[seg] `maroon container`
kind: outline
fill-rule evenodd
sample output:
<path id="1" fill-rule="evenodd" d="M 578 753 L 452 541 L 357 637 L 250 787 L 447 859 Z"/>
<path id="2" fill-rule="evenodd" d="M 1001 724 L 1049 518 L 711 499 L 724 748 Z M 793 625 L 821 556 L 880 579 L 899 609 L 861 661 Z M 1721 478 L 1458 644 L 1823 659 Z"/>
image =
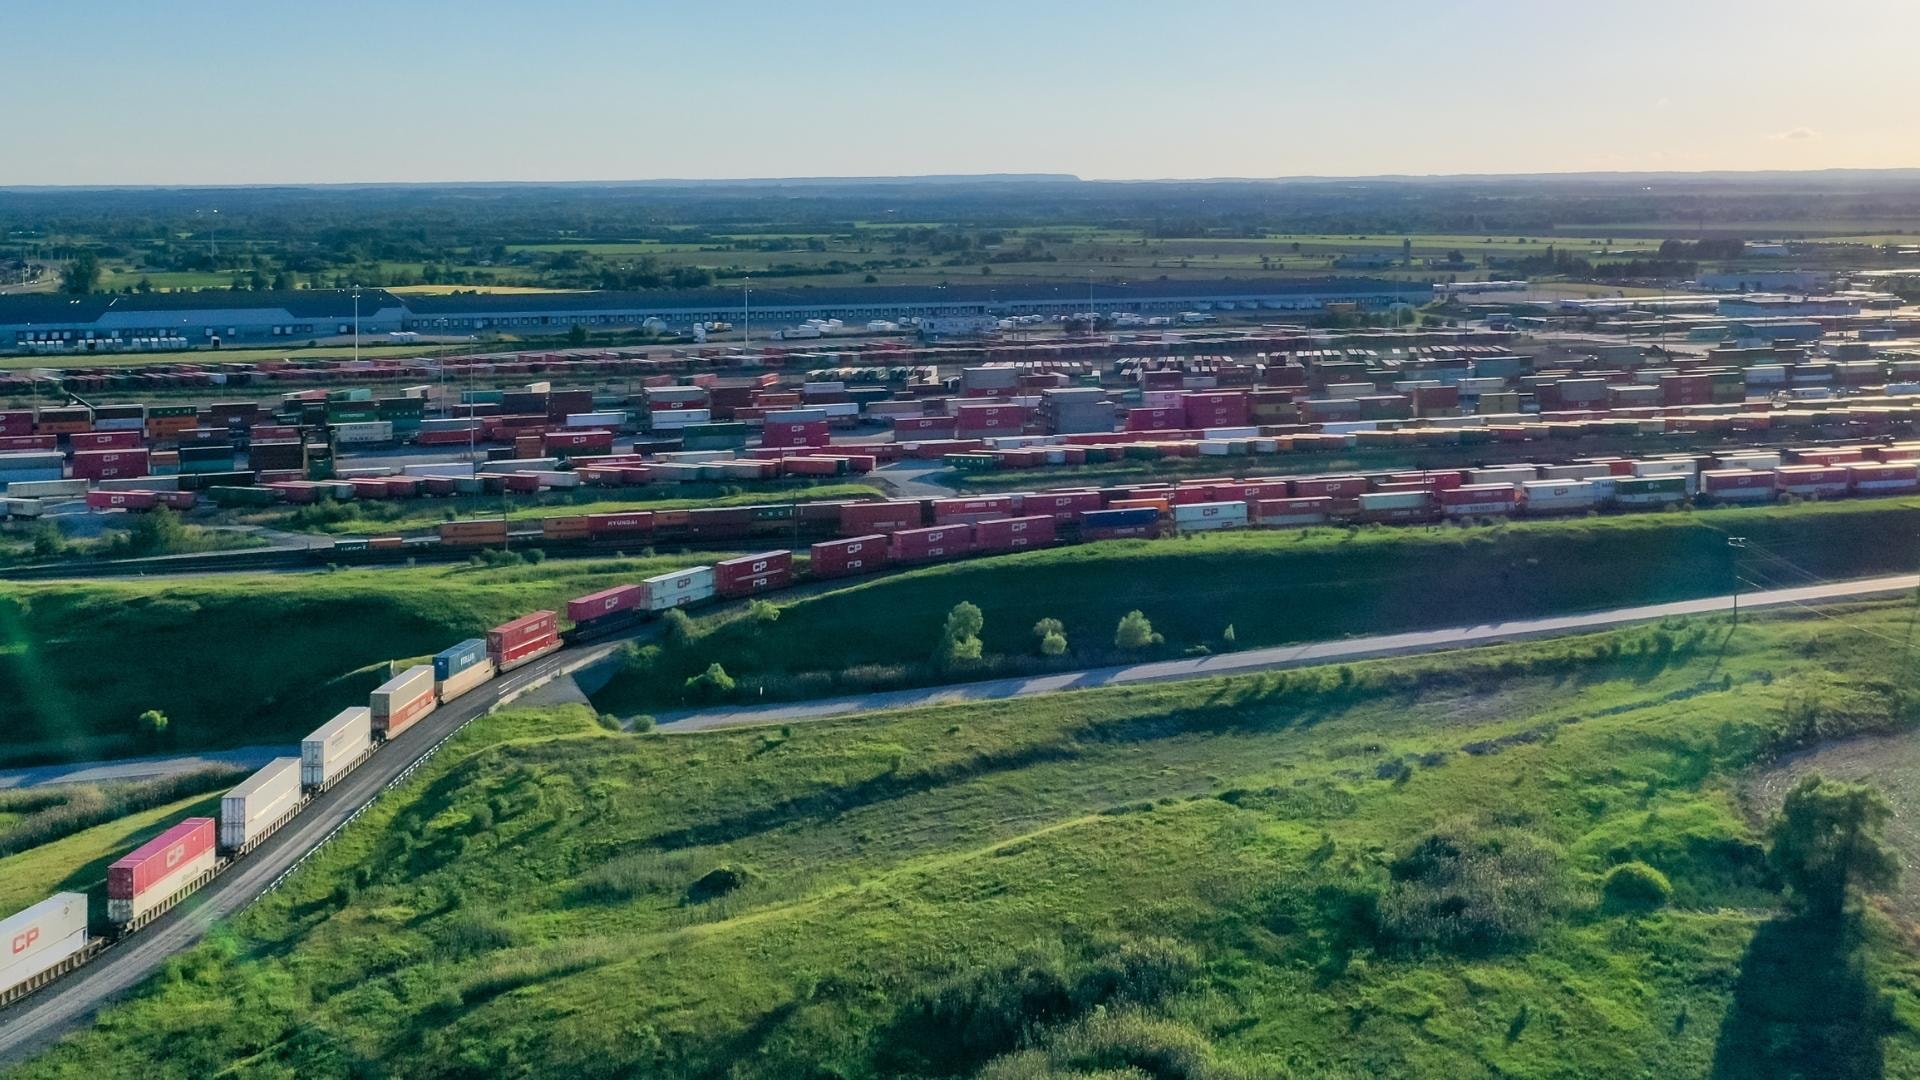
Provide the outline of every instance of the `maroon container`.
<path id="1" fill-rule="evenodd" d="M 1006 551 L 1053 545 L 1056 537 L 1056 519 L 1048 514 L 976 522 L 974 529 L 974 547 L 980 551 Z"/>
<path id="2" fill-rule="evenodd" d="M 891 536 L 890 555 L 894 562 L 926 562 L 967 554 L 973 547 L 971 524 L 956 524 L 894 532 Z"/>
<path id="3" fill-rule="evenodd" d="M 1058 521 L 1073 521 L 1083 512 L 1100 509 L 1105 505 L 1100 491 L 1058 492 L 1030 493 L 1020 497 L 1020 511 L 1026 515 L 1047 514 Z"/>
<path id="4" fill-rule="evenodd" d="M 577 624 L 638 608 L 645 599 L 645 589 L 639 585 L 620 585 L 568 601 L 566 609 L 567 618 Z"/>
<path id="5" fill-rule="evenodd" d="M 1302 477 L 1291 482 L 1292 495 L 1296 497 L 1310 497 L 1353 498 L 1369 490 L 1368 478 L 1356 476 Z"/>
<path id="6" fill-rule="evenodd" d="M 148 452 L 143 449 L 124 450 L 120 449 L 80 450 L 73 454 L 72 473 L 73 477 L 92 480 L 141 476 L 148 475 Z"/>
<path id="7" fill-rule="evenodd" d="M 837 530 L 842 534 L 855 536 L 879 532 L 890 532 L 923 526 L 925 520 L 922 505 L 915 501 L 841 503 Z"/>
<path id="8" fill-rule="evenodd" d="M 828 541 L 812 545 L 809 551 L 809 572 L 815 578 L 831 578 L 869 572 L 884 567 L 889 561 L 888 537 L 875 534 Z"/>
<path id="9" fill-rule="evenodd" d="M 653 513 L 640 511 L 587 515 L 588 535 L 594 538 L 614 536 L 644 534 L 650 532 L 653 526 Z"/>
<path id="10" fill-rule="evenodd" d="M 497 626 L 487 633 L 488 652 L 497 658 L 503 654 L 515 653 L 528 644 L 551 638 L 556 634 L 557 618 L 553 611 L 537 611 Z"/>
<path id="11" fill-rule="evenodd" d="M 1015 512 L 1015 497 L 1011 495 L 996 495 L 965 499 L 936 499 L 933 504 L 933 513 L 935 524 L 961 524 L 977 521 L 1012 516 Z"/>
<path id="12" fill-rule="evenodd" d="M 86 504 L 90 510 L 124 509 L 129 510 L 149 510 L 158 505 L 157 493 L 150 491 L 110 491 L 94 490 L 87 493 Z"/>
<path id="13" fill-rule="evenodd" d="M 84 450 L 117 450 L 136 449 L 143 446 L 144 432 L 140 430 L 108 430 L 76 433 L 69 435 L 69 446 L 76 452 Z"/>
<path id="14" fill-rule="evenodd" d="M 182 821 L 113 863 L 108 867 L 108 895 L 110 899 L 131 901 L 180 867 L 214 848 L 217 836 L 217 822 L 211 818 L 190 818 Z"/>
<path id="15" fill-rule="evenodd" d="M 720 561 L 714 564 L 716 594 L 725 597 L 739 597 L 784 587 L 791 582 L 792 564 L 792 552 L 784 550 L 776 550 Z"/>

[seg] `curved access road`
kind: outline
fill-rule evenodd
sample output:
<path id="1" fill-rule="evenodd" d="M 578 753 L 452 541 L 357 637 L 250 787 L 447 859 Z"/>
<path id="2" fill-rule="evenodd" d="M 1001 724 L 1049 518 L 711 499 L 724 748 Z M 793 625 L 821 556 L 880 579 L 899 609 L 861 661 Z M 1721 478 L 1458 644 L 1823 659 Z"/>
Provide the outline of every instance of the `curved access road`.
<path id="1" fill-rule="evenodd" d="M 811 701 L 658 715 L 660 731 L 691 732 L 758 724 L 802 722 L 844 715 L 925 706 L 997 700 L 1057 692 L 1248 673 L 1258 671 L 1375 658 L 1606 629 L 1677 616 L 1729 614 L 1736 598 L 1729 595 L 1600 611 L 1256 649 L 1218 655 L 836 698 Z M 1741 611 L 1894 595 L 1920 588 L 1920 575 L 1899 575 L 1740 594 L 1737 601 Z"/>
<path id="2" fill-rule="evenodd" d="M 428 716 L 374 754 L 262 844 L 171 911 L 69 975 L 0 1012 L 0 1069 L 44 1048 L 52 1039 L 90 1020 L 100 1006 L 139 983 L 173 955 L 195 944 L 217 920 L 232 915 L 272 888 L 324 842 L 472 720 L 555 679 L 607 658 L 629 638 L 620 637 L 586 646 L 564 649 L 502 676 Z"/>

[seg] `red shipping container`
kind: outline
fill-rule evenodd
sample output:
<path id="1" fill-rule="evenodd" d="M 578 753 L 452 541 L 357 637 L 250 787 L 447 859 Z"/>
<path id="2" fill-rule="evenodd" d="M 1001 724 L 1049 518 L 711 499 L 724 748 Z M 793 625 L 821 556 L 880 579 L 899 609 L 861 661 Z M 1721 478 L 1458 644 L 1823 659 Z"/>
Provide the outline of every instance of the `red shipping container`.
<path id="1" fill-rule="evenodd" d="M 914 501 L 844 503 L 839 507 L 838 530 L 842 535 L 854 536 L 882 532 L 890 532 L 922 526 L 925 522 L 922 504 Z"/>
<path id="2" fill-rule="evenodd" d="M 890 554 L 894 562 L 924 562 L 965 554 L 972 550 L 972 527 L 969 523 L 899 531 L 891 535 Z"/>
<path id="3" fill-rule="evenodd" d="M 141 449 L 128 450 L 116 449 L 88 450 L 76 452 L 72 460 L 72 476 L 92 480 L 148 475 L 148 451 Z"/>
<path id="4" fill-rule="evenodd" d="M 116 900 L 135 900 L 146 890 L 163 881 L 176 869 L 189 863 L 214 848 L 217 836 L 217 822 L 211 818 L 187 818 L 111 864 L 107 874 L 108 898 Z"/>
<path id="5" fill-rule="evenodd" d="M 49 451 L 57 449 L 58 438 L 54 435 L 42 435 L 20 434 L 0 436 L 0 451 Z"/>
<path id="6" fill-rule="evenodd" d="M 1441 506 L 1451 506 L 1502 503 L 1510 504 L 1516 501 L 1518 489 L 1509 484 L 1475 484 L 1437 490 L 1437 495 Z"/>
<path id="7" fill-rule="evenodd" d="M 566 612 L 567 618 L 577 624 L 631 610 L 640 606 L 645 597 L 645 588 L 639 585 L 620 585 L 568 601 Z"/>
<path id="8" fill-rule="evenodd" d="M 1160 431 L 1180 427 L 1185 421 L 1185 410 L 1176 408 L 1135 408 L 1127 410 L 1124 428 L 1129 432 L 1146 431 Z"/>
<path id="9" fill-rule="evenodd" d="M 136 449 L 142 447 L 144 438 L 143 430 L 108 430 L 77 433 L 69 436 L 69 446 L 76 452 L 83 450 Z"/>
<path id="10" fill-rule="evenodd" d="M 614 445 L 614 435 L 612 431 L 593 429 L 546 432 L 542 437 L 545 450 L 549 452 L 556 450 L 576 450 L 611 453 Z"/>
<path id="11" fill-rule="evenodd" d="M 935 524 L 957 524 L 1010 516 L 1015 512 L 1015 501 L 1013 495 L 998 495 L 964 499 L 936 499 L 932 505 Z"/>
<path id="12" fill-rule="evenodd" d="M 976 524 L 974 530 L 975 549 L 982 551 L 1004 551 L 1053 545 L 1056 537 L 1056 519 L 1049 515 L 1030 516 L 983 521 Z"/>
<path id="13" fill-rule="evenodd" d="M 587 515 L 588 535 L 593 538 L 649 533 L 653 524 L 653 513 L 644 511 Z"/>
<path id="14" fill-rule="evenodd" d="M 1369 490 L 1369 482 L 1365 477 L 1351 476 L 1332 476 L 1328 477 L 1303 477 L 1291 482 L 1293 497 L 1312 497 L 1353 498 Z"/>
<path id="15" fill-rule="evenodd" d="M 32 411 L 0 411 L 0 436 L 17 436 L 28 435 L 33 432 L 34 420 Z"/>
<path id="16" fill-rule="evenodd" d="M 873 571 L 886 565 L 889 560 L 888 537 L 881 535 L 866 535 L 814 544 L 809 550 L 809 573 L 816 578 L 831 578 Z"/>
<path id="17" fill-rule="evenodd" d="M 725 597 L 739 597 L 784 587 L 791 582 L 792 552 L 785 550 L 777 550 L 719 561 L 714 564 L 716 594 Z"/>
<path id="18" fill-rule="evenodd" d="M 897 437 L 918 437 L 937 436 L 952 437 L 956 430 L 956 418 L 948 416 L 893 417 L 892 428 Z"/>
<path id="19" fill-rule="evenodd" d="M 541 488 L 541 479 L 535 474 L 530 472 L 500 473 L 501 486 L 505 491 L 515 493 L 537 493 Z"/>
<path id="20" fill-rule="evenodd" d="M 108 491 L 94 490 L 86 493 L 86 505 L 91 510 L 123 509 L 135 511 L 152 509 L 159 504 L 156 493 L 149 491 Z"/>
<path id="21" fill-rule="evenodd" d="M 1101 509 L 1104 504 L 1101 493 L 1097 491 L 1080 491 L 1076 492 L 1052 492 L 1027 494 L 1021 497 L 1019 510 L 1024 514 L 1046 514 L 1058 521 L 1075 521 L 1082 512 Z"/>
<path id="22" fill-rule="evenodd" d="M 192 491 L 161 490 L 153 492 L 156 504 L 177 510 L 186 510 L 194 508 L 197 504 L 198 492 Z"/>
<path id="23" fill-rule="evenodd" d="M 553 611 L 537 611 L 502 624 L 488 631 L 486 637 L 489 653 L 497 656 L 529 644 L 553 638 L 556 632 L 557 616 Z"/>

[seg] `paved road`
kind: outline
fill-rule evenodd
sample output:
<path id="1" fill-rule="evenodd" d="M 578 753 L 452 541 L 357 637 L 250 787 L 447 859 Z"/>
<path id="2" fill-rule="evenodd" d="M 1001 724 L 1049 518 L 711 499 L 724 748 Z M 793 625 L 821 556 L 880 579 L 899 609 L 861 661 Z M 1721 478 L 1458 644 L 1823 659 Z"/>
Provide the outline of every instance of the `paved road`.
<path id="1" fill-rule="evenodd" d="M 816 701 L 660 715 L 656 718 L 664 732 L 693 732 L 748 725 L 815 720 L 840 715 L 962 702 L 995 700 L 1072 690 L 1198 678 L 1440 650 L 1528 638 L 1594 631 L 1681 615 L 1724 614 L 1730 610 L 1733 596 L 1723 596 L 1594 612 L 1266 648 L 1191 659 L 1172 660 L 922 689 L 879 693 Z M 1743 594 L 1738 600 L 1743 610 L 1895 594 L 1920 588 L 1920 575 L 1902 575 Z"/>
<path id="2" fill-rule="evenodd" d="M 276 745 L 247 747 L 170 756 L 45 765 L 0 771 L 0 790 L 61 784 L 138 780 L 220 766 L 258 768 L 278 756 L 298 755 L 298 745 Z"/>
<path id="3" fill-rule="evenodd" d="M 63 1033 L 86 1022 L 101 1005 L 139 983 L 174 954 L 195 944 L 215 922 L 240 910 L 263 893 L 419 759 L 473 719 L 551 679 L 603 658 L 623 645 L 626 639 L 618 638 L 585 647 L 566 649 L 504 676 L 431 715 L 377 753 L 255 850 L 176 908 L 66 978 L 0 1012 L 0 1068 L 29 1056 Z"/>

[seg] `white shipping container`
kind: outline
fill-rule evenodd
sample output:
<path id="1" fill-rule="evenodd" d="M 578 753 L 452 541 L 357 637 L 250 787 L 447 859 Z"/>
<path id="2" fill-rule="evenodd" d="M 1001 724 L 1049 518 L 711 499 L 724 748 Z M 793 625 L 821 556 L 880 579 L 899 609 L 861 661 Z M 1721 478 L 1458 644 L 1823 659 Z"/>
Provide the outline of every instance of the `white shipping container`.
<path id="1" fill-rule="evenodd" d="M 763 418 L 766 423 L 775 424 L 815 423 L 828 420 L 830 415 L 824 405 L 800 409 L 786 409 L 769 412 Z"/>
<path id="2" fill-rule="evenodd" d="M 1525 506 L 1529 511 L 1538 513 L 1557 512 L 1572 512 L 1591 508 L 1598 505 L 1600 485 L 1594 480 L 1575 479 L 1571 480 L 1545 480 L 1526 482 L 1520 485 Z"/>
<path id="3" fill-rule="evenodd" d="M 385 720 L 392 716 L 395 709 L 403 708 L 423 695 L 431 695 L 434 685 L 432 665 L 415 665 L 389 679 L 370 693 L 370 707 L 375 720 Z"/>
<path id="4" fill-rule="evenodd" d="M 64 891 L 0 921 L 0 942 L 7 943 L 7 951 L 0 955 L 0 995 L 53 968 L 82 950 L 87 945 L 88 905 L 85 894 Z"/>
<path id="5" fill-rule="evenodd" d="M 1249 520 L 1247 503 L 1243 502 L 1211 502 L 1203 503 L 1178 504 L 1172 507 L 1176 530 L 1189 532 L 1246 527 Z"/>
<path id="6" fill-rule="evenodd" d="M 554 457 L 544 457 L 529 459 L 507 459 L 484 462 L 477 467 L 480 475 L 522 472 L 536 472 L 553 471 L 559 465 L 559 459 Z"/>
<path id="7" fill-rule="evenodd" d="M 1691 459 L 1658 459 L 1633 462 L 1634 476 L 1639 477 L 1676 476 L 1693 476 L 1698 470 L 1697 463 Z"/>
<path id="8" fill-rule="evenodd" d="M 1728 469 L 1771 470 L 1781 467 L 1782 455 L 1776 451 L 1770 453 L 1745 453 L 1721 456 L 1718 460 L 1721 468 Z"/>
<path id="9" fill-rule="evenodd" d="M 653 430 L 662 430 L 675 429 L 697 424 L 705 424 L 711 422 L 711 411 L 706 409 L 657 409 L 650 412 L 648 423 Z"/>
<path id="10" fill-rule="evenodd" d="M 1350 398 L 1371 396 L 1378 393 L 1377 388 L 1370 382 L 1350 382 L 1348 383 L 1330 383 L 1327 387 L 1327 396 L 1333 398 Z"/>
<path id="11" fill-rule="evenodd" d="M 88 482 L 84 479 L 64 479 L 44 481 L 21 481 L 7 485 L 7 491 L 10 496 L 20 498 L 42 498 L 47 497 L 84 496 L 88 488 Z"/>
<path id="12" fill-rule="evenodd" d="M 1611 476 L 1611 467 L 1603 463 L 1580 463 L 1575 464 L 1547 465 L 1540 469 L 1540 475 L 1543 480 L 1560 481 L 1580 480 Z M 1523 487 L 1528 486 L 1528 482 L 1523 481 Z"/>
<path id="13" fill-rule="evenodd" d="M 448 679 L 436 683 L 436 694 L 439 701 L 443 705 L 461 696 L 493 678 L 497 672 L 494 661 L 489 657 Z"/>
<path id="14" fill-rule="evenodd" d="M 45 509 L 42 500 L 30 498 L 22 498 L 0 497 L 0 517 L 27 518 L 36 518 L 42 515 Z"/>
<path id="15" fill-rule="evenodd" d="M 1470 484 L 1502 484 L 1517 485 L 1539 478 L 1539 469 L 1533 465 L 1509 465 L 1475 469 L 1470 472 Z"/>
<path id="16" fill-rule="evenodd" d="M 365 707 L 351 707 L 342 711 L 301 741 L 301 783 L 312 790 L 322 787 L 334 780 L 372 747 L 371 709 Z"/>
<path id="17" fill-rule="evenodd" d="M 715 572 L 711 566 L 698 566 L 649 578 L 641 583 L 645 591 L 647 609 L 656 611 L 683 605 L 712 597 L 715 589 Z"/>
<path id="18" fill-rule="evenodd" d="M 1212 440 L 1225 440 L 1254 438 L 1260 434 L 1258 426 L 1243 426 L 1203 429 L 1202 434 L 1204 438 Z"/>
<path id="19" fill-rule="evenodd" d="M 272 761 L 222 797 L 220 807 L 219 838 L 221 847 L 229 851 L 236 851 L 265 834 L 278 821 L 298 808 L 301 798 L 302 757 L 281 757 Z"/>
<path id="20" fill-rule="evenodd" d="M 1201 456 L 1229 456 L 1232 452 L 1232 444 L 1224 440 L 1201 440 L 1198 444 L 1198 451 Z"/>
<path id="21" fill-rule="evenodd" d="M 342 444 L 362 444 L 386 442 L 392 441 L 394 436 L 392 421 L 370 421 L 343 423 L 330 425 L 336 441 Z"/>
<path id="22" fill-rule="evenodd" d="M 533 474 L 538 478 L 543 488 L 552 489 L 568 489 L 578 487 L 582 481 L 578 472 L 550 470 L 534 470 Z"/>
<path id="23" fill-rule="evenodd" d="M 564 426 L 571 428 L 618 428 L 627 424 L 628 416 L 624 411 L 601 411 L 587 413 L 567 414 Z"/>
<path id="24" fill-rule="evenodd" d="M 439 462 L 441 463 L 411 464 L 402 466 L 402 475 L 411 476 L 446 477 L 461 477 L 474 475 L 475 465 L 470 462 Z"/>

